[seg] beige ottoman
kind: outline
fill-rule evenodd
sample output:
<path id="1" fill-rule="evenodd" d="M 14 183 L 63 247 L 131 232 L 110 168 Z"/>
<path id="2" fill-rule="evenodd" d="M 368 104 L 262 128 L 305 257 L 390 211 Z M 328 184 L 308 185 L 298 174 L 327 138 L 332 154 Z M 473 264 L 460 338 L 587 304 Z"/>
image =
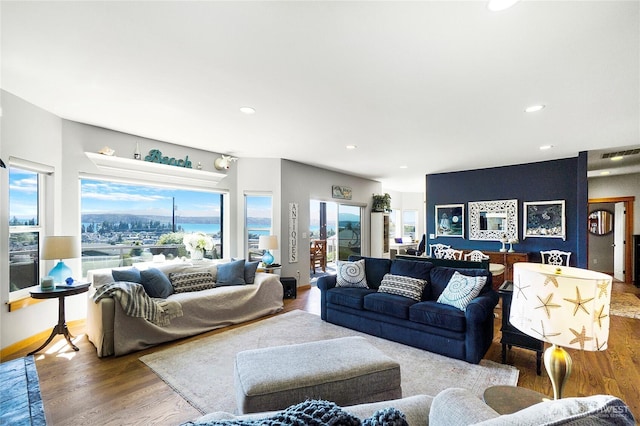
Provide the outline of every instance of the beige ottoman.
<path id="1" fill-rule="evenodd" d="M 370 344 L 365 338 L 355 336 L 322 341 L 244 351 L 236 355 L 234 376 L 238 410 L 240 414 L 278 410 L 309 399 L 322 399 L 331 401 L 343 406 L 402 398 L 400 368 L 398 363 Z"/>

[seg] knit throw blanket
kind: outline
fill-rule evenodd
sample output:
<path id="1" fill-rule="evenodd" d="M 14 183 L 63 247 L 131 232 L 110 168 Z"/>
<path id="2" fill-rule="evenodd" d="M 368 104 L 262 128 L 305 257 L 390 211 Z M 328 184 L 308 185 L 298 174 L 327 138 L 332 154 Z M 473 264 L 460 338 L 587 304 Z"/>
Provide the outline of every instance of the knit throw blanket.
<path id="1" fill-rule="evenodd" d="M 129 282 L 114 282 L 107 285 L 100 287 L 92 297 L 95 303 L 106 297 L 111 297 L 117 300 L 121 305 L 125 314 L 134 317 L 144 318 L 154 324 L 160 326 L 169 326 L 171 318 L 181 317 L 183 314 L 181 305 L 176 301 L 168 301 L 164 299 L 150 298 L 141 284 Z"/>
<path id="2" fill-rule="evenodd" d="M 388 408 L 376 411 L 371 417 L 361 421 L 332 402 L 320 400 L 308 400 L 299 404 L 291 406 L 281 412 L 267 418 L 255 420 L 224 420 L 205 422 L 187 422 L 181 426 L 220 426 L 224 425 L 235 426 L 357 426 L 408 426 L 404 413 L 394 408 Z"/>

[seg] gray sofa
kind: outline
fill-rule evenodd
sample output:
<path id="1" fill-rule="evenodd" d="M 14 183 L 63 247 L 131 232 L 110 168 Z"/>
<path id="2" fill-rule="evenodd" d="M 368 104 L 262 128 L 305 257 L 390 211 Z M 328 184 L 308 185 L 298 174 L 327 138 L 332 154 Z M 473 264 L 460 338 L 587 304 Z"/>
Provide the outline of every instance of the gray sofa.
<path id="1" fill-rule="evenodd" d="M 240 323 L 278 312 L 283 308 L 283 289 L 277 275 L 257 272 L 253 283 L 245 285 L 227 285 L 201 290 L 170 294 L 165 300 L 179 303 L 182 311 L 182 316 L 171 319 L 169 326 L 159 326 L 143 318 L 130 316 L 125 313 L 120 303 L 108 296 L 96 302 L 92 299 L 97 289 L 114 281 L 112 270 L 125 270 L 129 268 L 89 270 L 86 277 L 92 284 L 88 293 L 87 310 L 87 336 L 96 348 L 98 357 L 121 355 L 177 339 L 194 335 L 218 328 Z M 199 272 L 207 271 L 217 280 L 218 263 L 204 261 L 202 262 L 167 262 L 163 264 L 136 264 L 137 269 L 155 268 L 167 276 L 172 273 Z"/>
<path id="2" fill-rule="evenodd" d="M 352 414 L 362 420 L 370 418 L 376 411 L 391 407 L 395 408 L 404 413 L 409 426 L 456 426 L 477 424 L 490 426 L 495 425 L 518 425 L 522 426 L 555 425 L 635 425 L 635 420 L 627 405 L 618 398 L 608 395 L 599 395 L 577 398 L 567 398 L 555 401 L 551 400 L 537 404 L 512 414 L 500 415 L 468 390 L 459 388 L 450 388 L 441 392 L 436 396 L 418 395 L 395 400 L 344 407 L 344 411 Z M 248 424 L 260 424 L 260 420 L 273 416 L 276 412 L 260 413 L 238 416 L 223 412 L 206 414 L 188 425 L 219 425 L 241 420 Z"/>

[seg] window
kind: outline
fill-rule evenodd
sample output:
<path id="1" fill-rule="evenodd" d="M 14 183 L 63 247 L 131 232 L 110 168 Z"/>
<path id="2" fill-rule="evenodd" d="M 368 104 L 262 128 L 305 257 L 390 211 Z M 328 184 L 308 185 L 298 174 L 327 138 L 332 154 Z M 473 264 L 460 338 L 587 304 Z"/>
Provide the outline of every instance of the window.
<path id="1" fill-rule="evenodd" d="M 253 195 L 247 194 L 245 197 L 245 214 L 246 244 L 247 260 L 258 260 L 262 258 L 263 251 L 258 249 L 258 242 L 260 236 L 272 235 L 272 195 Z"/>
<path id="2" fill-rule="evenodd" d="M 415 240 L 417 236 L 417 230 L 418 212 L 415 210 L 403 210 L 402 214 L 403 220 L 403 229 L 402 238 L 410 238 L 413 240 Z"/>
<path id="3" fill-rule="evenodd" d="M 30 287 L 39 284 L 40 278 L 39 249 L 41 238 L 44 234 L 44 228 L 41 220 L 44 195 L 44 181 L 46 173 L 19 167 L 9 166 L 9 282 L 11 295 L 19 297 Z"/>
<path id="4" fill-rule="evenodd" d="M 221 258 L 223 236 L 222 229 L 222 203 L 223 193 L 118 182 L 105 180 L 81 179 L 81 214 L 82 262 L 83 274 L 92 269 L 131 265 L 135 263 L 153 260 L 153 256 L 163 255 L 169 259 L 189 255 L 182 242 L 185 233 L 202 232 L 214 239 L 214 248 L 204 254 L 208 258 Z"/>

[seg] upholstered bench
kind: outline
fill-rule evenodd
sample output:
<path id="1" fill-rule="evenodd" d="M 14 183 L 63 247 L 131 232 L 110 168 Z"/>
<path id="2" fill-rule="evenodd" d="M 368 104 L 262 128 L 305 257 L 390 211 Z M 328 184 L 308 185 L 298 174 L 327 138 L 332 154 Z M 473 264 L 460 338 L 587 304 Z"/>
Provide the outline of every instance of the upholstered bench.
<path id="1" fill-rule="evenodd" d="M 234 373 L 235 387 L 238 410 L 240 414 L 283 409 L 291 405 L 310 399 L 326 399 L 343 406 L 402 398 L 400 368 L 398 363 L 370 344 L 365 338 L 356 336 L 321 341 L 243 351 L 236 355 Z"/>

